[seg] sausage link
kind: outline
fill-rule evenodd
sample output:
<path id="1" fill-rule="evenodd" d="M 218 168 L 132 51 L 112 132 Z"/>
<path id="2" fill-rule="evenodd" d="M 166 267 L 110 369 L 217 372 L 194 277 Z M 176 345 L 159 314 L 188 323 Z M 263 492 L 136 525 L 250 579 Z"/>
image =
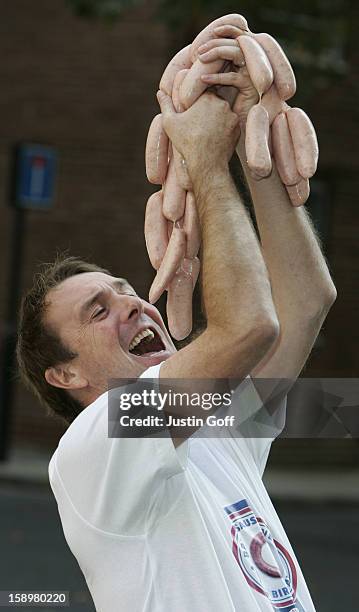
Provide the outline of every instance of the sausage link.
<path id="1" fill-rule="evenodd" d="M 181 266 L 182 270 L 188 274 L 190 274 L 192 278 L 193 289 L 194 289 L 199 275 L 200 269 L 200 261 L 198 257 L 195 257 L 191 258 L 185 257 L 182 261 Z"/>
<path id="2" fill-rule="evenodd" d="M 146 246 L 150 261 L 152 265 L 156 270 L 159 268 L 167 248 L 169 239 L 167 231 L 167 220 L 162 213 L 163 195 L 162 190 L 151 195 L 147 202 L 145 216 L 144 231 Z"/>
<path id="3" fill-rule="evenodd" d="M 189 69 L 184 69 L 179 71 L 176 75 L 173 83 L 172 94 L 172 101 L 174 106 L 176 110 L 176 112 L 181 112 L 184 110 L 181 103 L 179 93 L 180 87 L 185 77 L 189 71 Z"/>
<path id="4" fill-rule="evenodd" d="M 273 71 L 271 65 L 265 52 L 259 44 L 252 37 L 245 35 L 241 35 L 236 39 L 243 53 L 247 69 L 254 86 L 260 96 L 268 90 L 273 81 Z"/>
<path id="5" fill-rule="evenodd" d="M 292 140 L 285 113 L 281 112 L 276 117 L 271 127 L 274 156 L 278 172 L 282 182 L 286 185 L 294 185 L 300 182 L 301 177 L 298 173 L 297 169 Z"/>
<path id="6" fill-rule="evenodd" d="M 249 32 L 247 21 L 242 15 L 236 14 L 229 14 L 222 17 L 218 18 L 212 22 L 201 31 L 194 40 L 191 46 L 190 55 L 193 63 L 197 59 L 198 53 L 198 48 L 205 43 L 212 39 L 217 37 L 214 32 L 214 28 L 225 25 L 235 26 L 244 32 Z"/>
<path id="7" fill-rule="evenodd" d="M 296 162 L 299 174 L 305 179 L 311 178 L 315 173 L 317 166 L 319 152 L 317 139 L 314 127 L 309 118 L 303 110 L 299 108 L 290 108 L 286 113 L 293 143 Z"/>
<path id="8" fill-rule="evenodd" d="M 191 181 L 187 169 L 185 161 L 182 156 L 172 145 L 173 154 L 177 178 L 179 184 L 183 189 L 187 190 L 191 189 Z M 183 106 L 180 101 L 179 91 L 183 80 L 188 72 L 188 69 L 183 69 L 178 72 L 174 80 L 172 92 L 172 101 L 175 108 L 177 112 L 181 112 L 184 110 Z"/>
<path id="9" fill-rule="evenodd" d="M 282 48 L 279 44 L 273 37 L 266 33 L 259 33 L 253 35 L 256 41 L 261 45 L 268 57 L 272 67 L 274 78 L 274 83 L 281 99 L 285 101 L 293 97 L 296 91 L 296 81 L 294 73 L 290 63 Z"/>
<path id="10" fill-rule="evenodd" d="M 278 114 L 286 109 L 287 105 L 280 98 L 277 91 L 276 87 L 273 83 L 268 91 L 262 96 L 261 103 L 263 107 L 267 110 L 269 117 L 269 122 L 271 126 L 275 118 Z"/>
<path id="11" fill-rule="evenodd" d="M 184 230 L 175 226 L 174 225 L 167 249 L 149 292 L 149 300 L 152 304 L 156 302 L 168 286 L 171 280 L 179 266 L 181 261 L 185 254 L 186 244 L 186 238 Z"/>
<path id="12" fill-rule="evenodd" d="M 197 256 L 200 247 L 201 239 L 201 230 L 194 195 L 193 193 L 189 191 L 186 196 L 186 201 L 183 224 L 183 228 L 186 234 L 187 243 L 186 250 L 186 257 L 191 259 Z"/>
<path id="13" fill-rule="evenodd" d="M 189 45 L 179 51 L 172 59 L 167 66 L 162 76 L 159 86 L 160 89 L 170 96 L 172 95 L 172 90 L 175 77 L 178 72 L 183 69 L 189 69 L 192 64 L 192 61 L 190 57 L 190 45 Z"/>
<path id="14" fill-rule="evenodd" d="M 192 329 L 192 304 L 193 284 L 191 275 L 180 269 L 173 278 L 168 288 L 166 309 L 169 329 L 172 336 L 177 340 L 182 340 L 188 336 Z"/>
<path id="15" fill-rule="evenodd" d="M 166 180 L 164 185 L 163 212 L 164 215 L 168 220 L 175 221 L 179 219 L 183 216 L 185 207 L 186 191 L 179 184 L 176 173 L 174 157 L 172 157 L 170 161 Z"/>
<path id="16" fill-rule="evenodd" d="M 299 183 L 291 186 L 287 185 L 285 186 L 289 196 L 294 207 L 298 207 L 304 204 L 307 200 L 310 194 L 310 185 L 308 179 L 301 179 Z"/>
<path id="17" fill-rule="evenodd" d="M 272 167 L 271 157 L 268 144 L 269 138 L 269 117 L 267 112 L 261 104 L 257 104 L 250 109 L 247 119 L 245 141 L 245 147 L 248 165 L 253 174 L 254 178 L 264 178 L 270 174 Z"/>
<path id="18" fill-rule="evenodd" d="M 181 154 L 173 147 L 172 147 L 175 169 L 178 183 L 183 190 L 189 191 L 192 187 L 192 183 L 190 177 L 188 173 L 187 166 L 185 161 Z"/>
<path id="19" fill-rule="evenodd" d="M 168 240 L 170 239 L 174 225 L 173 221 L 167 220 L 167 230 Z"/>
<path id="20" fill-rule="evenodd" d="M 166 177 L 168 165 L 168 156 L 169 140 L 167 135 L 162 126 L 162 115 L 159 114 L 154 117 L 150 126 L 147 138 L 145 154 L 146 174 L 149 181 L 154 184 L 163 184 Z"/>
<path id="21" fill-rule="evenodd" d="M 186 109 L 190 108 L 193 104 L 208 87 L 208 85 L 201 80 L 201 76 L 207 74 L 217 73 L 221 71 L 225 62 L 221 59 L 208 63 L 202 63 L 198 58 L 188 72 L 183 80 L 179 90 L 179 96 L 180 102 L 183 106 Z"/>

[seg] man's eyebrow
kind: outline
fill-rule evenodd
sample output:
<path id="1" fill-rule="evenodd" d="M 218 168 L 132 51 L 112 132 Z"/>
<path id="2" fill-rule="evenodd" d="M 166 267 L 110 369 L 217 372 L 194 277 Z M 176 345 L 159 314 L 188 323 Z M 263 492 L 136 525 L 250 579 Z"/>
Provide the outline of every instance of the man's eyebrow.
<path id="1" fill-rule="evenodd" d="M 84 316 L 88 313 L 92 306 L 97 303 L 99 299 L 103 296 L 105 290 L 101 289 L 88 299 L 84 303 L 81 307 L 79 313 L 81 321 Z M 118 289 L 122 289 L 127 286 L 131 288 L 128 283 L 125 279 L 117 279 L 111 283 L 112 287 Z"/>

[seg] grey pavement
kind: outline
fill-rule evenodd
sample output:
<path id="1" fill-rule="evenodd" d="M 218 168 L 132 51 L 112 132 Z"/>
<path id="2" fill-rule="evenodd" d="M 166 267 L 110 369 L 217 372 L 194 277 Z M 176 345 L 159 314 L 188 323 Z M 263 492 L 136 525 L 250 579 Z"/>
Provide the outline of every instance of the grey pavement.
<path id="1" fill-rule="evenodd" d="M 66 544 L 59 519 L 56 504 L 47 485 L 36 485 L 23 482 L 16 484 L 2 481 L 0 485 L 0 538 L 1 544 L 0 567 L 0 590 L 33 590 L 70 591 L 70 612 L 94 612 L 94 607 L 79 567 Z M 357 551 L 359 547 L 359 504 L 340 501 L 314 502 L 299 500 L 273 500 L 301 566 L 318 612 L 338 612 L 342 610 L 356 610 L 356 588 L 359 565 Z M 114 603 L 114 612 L 120 612 L 120 605 Z M 40 609 L 49 611 L 55 608 L 32 608 L 33 612 Z"/>

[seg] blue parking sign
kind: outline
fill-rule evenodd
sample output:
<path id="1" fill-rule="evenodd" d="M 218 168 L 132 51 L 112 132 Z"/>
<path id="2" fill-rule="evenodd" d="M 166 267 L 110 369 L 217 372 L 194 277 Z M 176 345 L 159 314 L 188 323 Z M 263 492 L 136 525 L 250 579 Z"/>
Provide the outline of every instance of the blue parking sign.
<path id="1" fill-rule="evenodd" d="M 54 197 L 54 191 L 56 167 L 56 151 L 51 147 L 43 145 L 33 144 L 22 144 L 18 149 L 16 168 L 16 205 L 21 208 L 32 209 L 49 209 L 52 205 Z"/>

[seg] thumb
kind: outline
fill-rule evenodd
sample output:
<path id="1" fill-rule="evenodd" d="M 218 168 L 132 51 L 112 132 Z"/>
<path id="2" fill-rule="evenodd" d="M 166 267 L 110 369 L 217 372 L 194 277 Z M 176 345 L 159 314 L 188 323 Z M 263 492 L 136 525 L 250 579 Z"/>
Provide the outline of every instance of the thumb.
<path id="1" fill-rule="evenodd" d="M 163 118 L 168 118 L 175 114 L 176 114 L 175 108 L 174 108 L 171 97 L 164 93 L 163 91 L 159 90 L 157 93 L 157 100 L 158 100 Z"/>

